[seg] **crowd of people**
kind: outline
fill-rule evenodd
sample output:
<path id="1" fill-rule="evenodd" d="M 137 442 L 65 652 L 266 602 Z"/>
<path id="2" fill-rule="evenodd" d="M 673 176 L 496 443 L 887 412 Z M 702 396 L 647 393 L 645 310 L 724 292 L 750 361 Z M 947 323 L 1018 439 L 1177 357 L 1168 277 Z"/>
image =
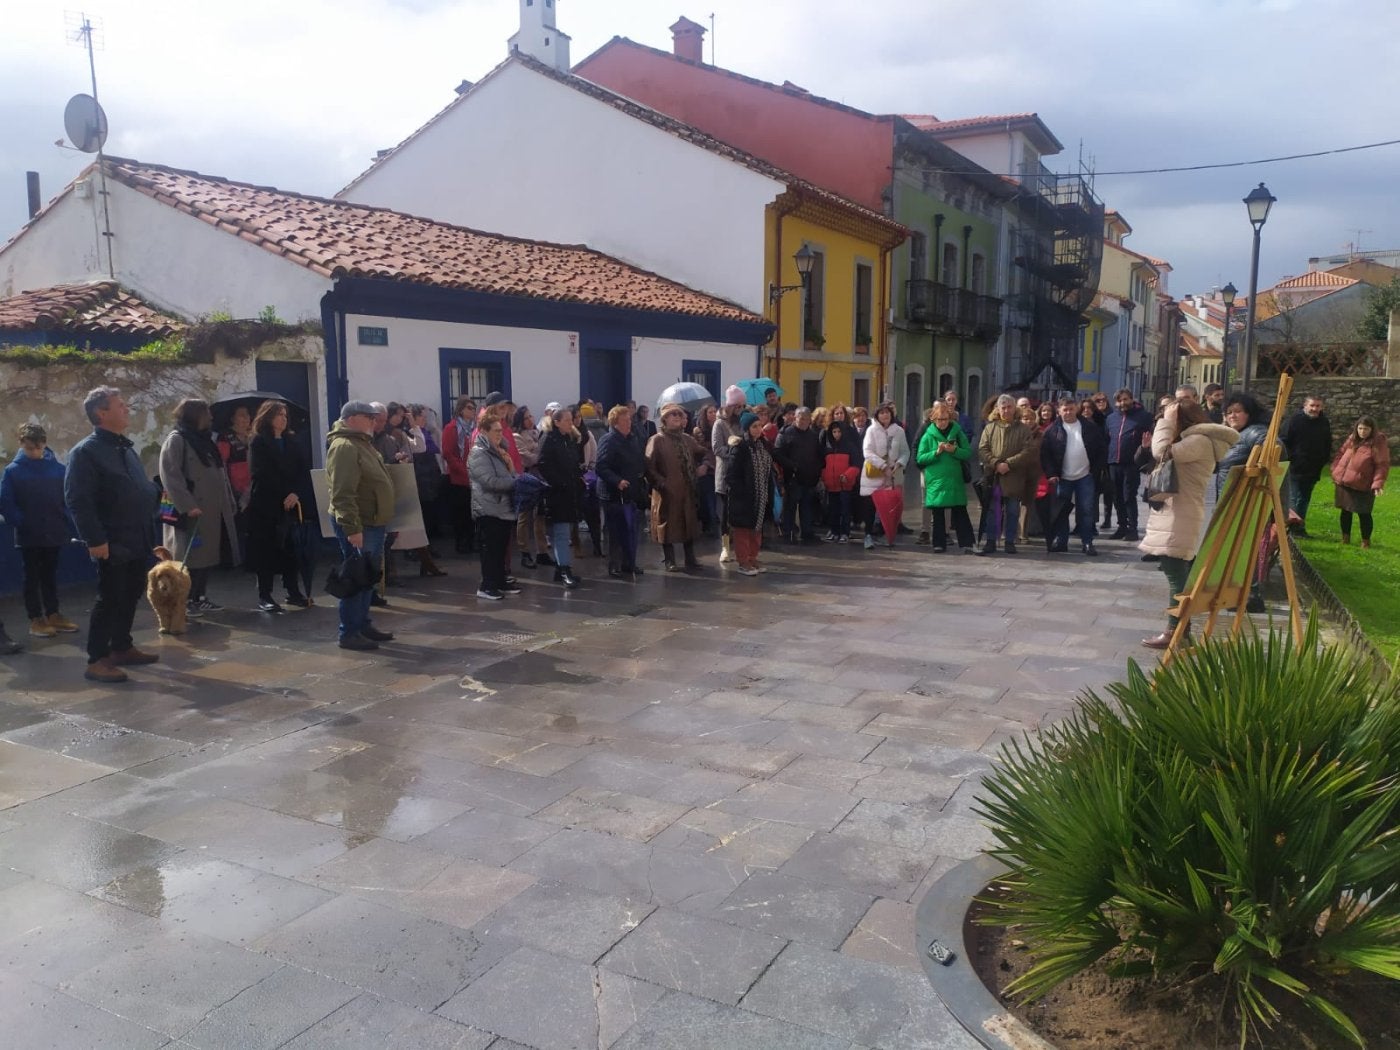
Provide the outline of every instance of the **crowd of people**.
<path id="1" fill-rule="evenodd" d="M 718 536 L 720 563 L 747 577 L 764 573 L 764 545 L 862 542 L 866 549 L 897 545 L 908 470 L 915 471 L 921 511 L 915 543 L 939 554 L 1013 555 L 1035 538 L 1051 553 L 1098 554 L 1098 539 L 1139 542 L 1143 559 L 1158 562 L 1174 595 L 1184 588 L 1218 485 L 1267 436 L 1267 413 L 1251 395 L 1183 385 L 1149 412 L 1129 390 L 1042 402 L 1000 393 L 970 418 L 952 392 L 935 401 L 917 424 L 899 419 L 894 405 L 806 407 L 783 401 L 775 387 L 756 405 L 737 386 L 703 409 L 665 403 L 652 422 L 647 406 L 549 402 L 539 415 L 500 392 L 460 399 L 440 432 L 425 405 L 350 400 L 326 437 L 327 508 L 342 559 L 357 557 L 374 567 L 369 585 L 339 604 L 339 645 L 364 652 L 394 639 L 371 619 L 406 565 L 426 576 L 446 576 L 433 543 L 450 535 L 456 551 L 480 559 L 476 599 L 493 602 L 522 592 L 515 571 L 553 568 L 553 581 L 569 592 L 585 582 L 577 561 L 589 549 L 614 579 L 634 580 L 645 572 L 638 550 L 644 533 L 658 546 L 663 572 L 701 572 L 697 541 Z M 23 553 L 25 602 L 32 636 L 43 638 L 80 629 L 59 611 L 56 573 L 60 548 L 77 538 L 97 565 L 97 591 L 88 632 L 88 678 L 107 683 L 126 680 L 126 668 L 158 659 L 134 647 L 130 628 L 158 540 L 190 576 L 187 616 L 197 618 L 223 608 L 208 591 L 215 567 L 243 566 L 256 579 L 256 609 L 269 616 L 312 605 L 320 532 L 308 454 L 292 432 L 289 405 L 277 398 L 238 407 L 218 432 L 210 404 L 194 398 L 181 402 L 159 455 L 159 478 L 149 479 L 125 433 L 130 412 L 119 390 L 100 386 L 83 403 L 94 432 L 74 446 L 65 469 L 33 422 L 20 429 L 21 450 L 0 480 L 0 506 Z M 1389 465 L 1388 444 L 1370 417 L 1359 418 L 1335 454 L 1322 399 L 1310 395 L 1279 434 L 1290 464 L 1288 496 L 1298 531 L 1305 531 L 1310 496 L 1323 468 L 1331 465 L 1343 543 L 1358 520 L 1362 547 L 1372 543 L 1374 498 L 1381 494 Z M 390 466 L 410 465 L 427 543 L 396 553 L 396 486 Z M 1147 502 L 1146 536 L 1139 530 L 1144 475 L 1168 459 L 1175 462 L 1176 490 Z M 1142 644 L 1163 649 L 1176 623 Z M 0 626 L 0 650 L 18 650 Z M 1263 607 L 1256 585 L 1250 608 Z"/>

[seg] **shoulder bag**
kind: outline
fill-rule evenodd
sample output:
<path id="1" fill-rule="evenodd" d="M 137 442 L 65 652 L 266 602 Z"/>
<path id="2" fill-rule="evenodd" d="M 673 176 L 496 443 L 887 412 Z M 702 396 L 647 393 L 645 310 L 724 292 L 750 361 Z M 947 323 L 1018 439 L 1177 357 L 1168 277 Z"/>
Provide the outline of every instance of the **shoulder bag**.
<path id="1" fill-rule="evenodd" d="M 1155 503 L 1163 501 L 1166 497 L 1178 492 L 1178 480 L 1174 459 L 1168 458 L 1157 465 L 1148 476 L 1145 488 L 1145 499 L 1149 502 Z"/>

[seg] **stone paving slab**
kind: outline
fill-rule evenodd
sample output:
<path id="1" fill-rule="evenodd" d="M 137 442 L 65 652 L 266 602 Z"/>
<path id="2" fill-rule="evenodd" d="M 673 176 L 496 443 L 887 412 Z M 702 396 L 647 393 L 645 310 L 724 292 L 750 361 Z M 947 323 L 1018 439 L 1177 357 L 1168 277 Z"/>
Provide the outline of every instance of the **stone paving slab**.
<path id="1" fill-rule="evenodd" d="M 716 567 L 714 544 L 703 544 L 701 577 L 648 573 L 634 584 L 602 579 L 596 558 L 579 559 L 584 588 L 564 595 L 544 572 L 521 572 L 523 595 L 484 609 L 462 599 L 475 568 L 448 558 L 449 578 L 406 581 L 375 620 L 399 638 L 371 655 L 338 651 L 330 602 L 272 620 L 252 612 L 250 582 L 239 573 L 216 576 L 210 592 L 227 605 L 179 639 L 155 635 L 148 609 L 137 612 L 136 640 L 163 657 L 118 688 L 83 681 L 80 636 L 40 641 L 0 666 L 0 1013 L 40 1044 L 68 1047 L 527 1048 L 894 1050 L 971 1047 L 918 970 L 912 910 L 939 875 L 989 843 L 975 812 L 977 787 L 1003 743 L 1066 714 L 1078 689 L 1112 682 L 1161 618 L 1164 582 L 1130 547 L 1104 541 L 1100 559 L 937 557 L 909 545 L 868 553 L 855 546 L 774 549 L 764 555 L 774 572 L 752 581 Z M 0 615 L 24 622 L 11 600 Z"/>

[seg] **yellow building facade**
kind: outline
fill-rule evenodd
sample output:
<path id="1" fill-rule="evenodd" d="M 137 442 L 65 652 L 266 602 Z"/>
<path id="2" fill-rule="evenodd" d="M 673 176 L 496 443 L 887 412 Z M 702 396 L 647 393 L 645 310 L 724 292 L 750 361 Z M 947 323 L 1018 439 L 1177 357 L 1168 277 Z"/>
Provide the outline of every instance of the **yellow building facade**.
<path id="1" fill-rule="evenodd" d="M 891 252 L 906 239 L 908 231 L 900 224 L 828 194 L 793 186 L 768 207 L 766 217 L 766 275 L 769 288 L 769 316 L 777 330 L 764 352 L 765 373 L 784 389 L 784 399 L 813 407 L 839 402 L 871 408 L 888 390 L 892 365 L 887 321 L 890 308 Z M 795 257 L 805 247 L 811 256 L 811 272 L 804 286 Z"/>

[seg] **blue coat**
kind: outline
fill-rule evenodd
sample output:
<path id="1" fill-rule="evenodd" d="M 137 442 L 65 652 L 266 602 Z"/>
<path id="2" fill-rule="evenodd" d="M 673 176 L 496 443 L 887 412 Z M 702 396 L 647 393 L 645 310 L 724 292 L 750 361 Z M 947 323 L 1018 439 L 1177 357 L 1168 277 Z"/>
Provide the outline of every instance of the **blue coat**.
<path id="1" fill-rule="evenodd" d="M 109 544 L 109 560 L 113 562 L 148 561 L 156 542 L 156 516 L 159 504 L 160 491 L 147 476 L 130 439 L 106 430 L 98 429 L 76 444 L 70 453 L 64 488 L 65 499 L 79 537 L 88 548 Z"/>
<path id="2" fill-rule="evenodd" d="M 1140 403 L 1134 402 L 1125 414 L 1116 409 L 1109 414 L 1105 422 L 1108 441 L 1108 464 L 1124 466 L 1133 464 L 1135 454 L 1142 445 L 1144 435 L 1152 435 L 1156 423 L 1152 416 Z"/>
<path id="3" fill-rule="evenodd" d="M 595 468 L 598 478 L 598 497 L 605 502 L 619 501 L 646 504 L 649 499 L 646 487 L 646 461 L 644 451 L 635 439 L 635 432 L 625 436 L 614 428 L 610 428 L 599 444 Z M 618 488 L 624 479 L 630 484 L 625 492 Z"/>
<path id="4" fill-rule="evenodd" d="M 60 547 L 68 543 L 74 531 L 64 500 L 65 468 L 51 449 L 45 448 L 42 459 L 31 459 L 21 450 L 0 476 L 0 512 L 14 529 L 16 547 Z"/>

